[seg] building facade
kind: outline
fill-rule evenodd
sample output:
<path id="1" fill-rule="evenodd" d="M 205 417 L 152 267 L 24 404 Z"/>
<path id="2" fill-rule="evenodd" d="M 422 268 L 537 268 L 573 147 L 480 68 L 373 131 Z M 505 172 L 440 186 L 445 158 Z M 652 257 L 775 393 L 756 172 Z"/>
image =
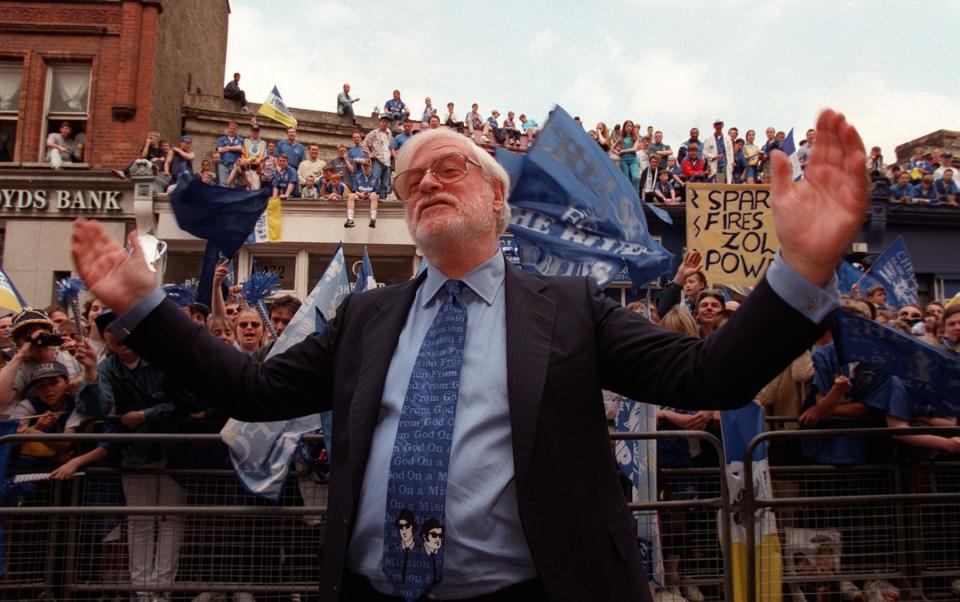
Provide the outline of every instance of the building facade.
<path id="1" fill-rule="evenodd" d="M 0 227 L 4 238 L 3 266 L 30 304 L 42 307 L 51 301 L 56 276 L 70 273 L 69 223 L 77 214 L 103 219 L 118 237 L 134 224 L 133 181 L 120 182 L 110 176 L 110 169 L 127 166 L 140 153 L 148 132 L 156 129 L 168 140 L 180 135 L 183 98 L 186 92 L 218 93 L 223 87 L 229 7 L 228 0 L 128 0 L 50 1 L 0 1 Z M 71 124 L 76 152 L 61 170 L 52 170 L 47 155 L 47 135 L 57 132 L 62 121 Z"/>

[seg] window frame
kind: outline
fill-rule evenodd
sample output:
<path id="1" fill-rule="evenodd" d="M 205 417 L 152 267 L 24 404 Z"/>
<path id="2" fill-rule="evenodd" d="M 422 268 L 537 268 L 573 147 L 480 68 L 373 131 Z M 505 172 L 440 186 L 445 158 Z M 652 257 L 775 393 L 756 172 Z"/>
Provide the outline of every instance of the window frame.
<path id="1" fill-rule="evenodd" d="M 55 130 L 50 129 L 50 121 L 68 121 L 72 123 L 81 122 L 84 127 L 82 131 L 85 135 L 84 162 L 77 164 L 82 165 L 87 163 L 86 158 L 88 151 L 86 144 L 86 139 L 89 135 L 86 127 L 90 120 L 90 105 L 92 96 L 93 72 L 93 64 L 89 62 L 49 62 L 46 66 L 42 127 L 40 134 L 39 162 L 47 162 L 47 136 Z M 87 94 L 85 111 L 81 113 L 72 113 L 51 111 L 52 88 L 54 73 L 59 69 L 77 71 L 86 70 L 88 78 Z M 74 136 L 81 132 L 75 128 Z"/>

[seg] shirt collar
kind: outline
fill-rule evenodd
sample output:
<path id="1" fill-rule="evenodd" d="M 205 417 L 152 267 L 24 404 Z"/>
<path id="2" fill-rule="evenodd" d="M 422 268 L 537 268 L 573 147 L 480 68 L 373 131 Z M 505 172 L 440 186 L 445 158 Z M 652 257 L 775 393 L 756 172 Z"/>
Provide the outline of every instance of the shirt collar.
<path id="1" fill-rule="evenodd" d="M 473 293 L 488 305 L 492 304 L 505 279 L 505 259 L 499 250 L 487 260 L 461 279 Z M 446 281 L 450 279 L 438 269 L 428 264 L 426 279 L 422 285 L 424 294 L 421 307 L 426 307 L 435 297 Z"/>

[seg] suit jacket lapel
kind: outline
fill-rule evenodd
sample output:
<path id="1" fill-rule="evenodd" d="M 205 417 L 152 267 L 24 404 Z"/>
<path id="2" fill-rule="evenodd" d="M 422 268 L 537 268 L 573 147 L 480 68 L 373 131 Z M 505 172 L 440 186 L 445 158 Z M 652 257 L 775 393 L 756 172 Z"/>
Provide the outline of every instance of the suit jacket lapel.
<path id="1" fill-rule="evenodd" d="M 396 346 L 418 288 L 425 277 L 425 273 L 414 281 L 399 290 L 397 295 L 385 296 L 378 305 L 377 311 L 363 328 L 360 363 L 355 392 L 352 398 L 349 417 L 350 452 L 353 472 L 354 500 L 358 500 L 373 434 L 379 414 L 385 380 Z"/>
<path id="2" fill-rule="evenodd" d="M 545 281 L 537 277 L 528 275 L 508 264 L 505 283 L 508 387 L 515 469 L 518 487 L 523 483 L 527 474 L 549 360 L 555 314 L 555 303 L 539 293 L 546 286 Z"/>

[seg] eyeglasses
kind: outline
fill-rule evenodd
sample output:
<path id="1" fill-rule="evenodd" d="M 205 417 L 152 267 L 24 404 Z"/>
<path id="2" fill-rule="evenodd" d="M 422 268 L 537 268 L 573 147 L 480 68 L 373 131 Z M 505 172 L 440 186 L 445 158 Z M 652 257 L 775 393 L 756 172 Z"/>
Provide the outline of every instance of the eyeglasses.
<path id="1" fill-rule="evenodd" d="M 254 329 L 262 327 L 262 323 L 258 321 L 254 321 L 252 322 L 238 322 L 238 327 L 241 329 L 252 328 Z"/>
<path id="2" fill-rule="evenodd" d="M 235 308 L 230 307 L 225 309 L 225 313 L 229 316 L 230 315 L 232 315 L 237 312 L 237 309 Z"/>
<path id="3" fill-rule="evenodd" d="M 399 200 L 406 201 L 411 197 L 427 173 L 429 173 L 440 183 L 446 185 L 455 183 L 465 178 L 468 174 L 470 164 L 480 167 L 480 164 L 462 153 L 457 152 L 444 155 L 436 159 L 431 165 L 429 169 L 417 168 L 410 169 L 398 174 L 394 181 L 394 190 Z"/>
<path id="4" fill-rule="evenodd" d="M 441 539 L 442 541 L 443 537 L 442 533 L 438 533 L 431 531 L 426 535 L 431 538 Z"/>
<path id="5" fill-rule="evenodd" d="M 399 529 L 410 529 L 414 526 L 413 525 L 408 523 L 401 523 L 398 525 Z"/>

